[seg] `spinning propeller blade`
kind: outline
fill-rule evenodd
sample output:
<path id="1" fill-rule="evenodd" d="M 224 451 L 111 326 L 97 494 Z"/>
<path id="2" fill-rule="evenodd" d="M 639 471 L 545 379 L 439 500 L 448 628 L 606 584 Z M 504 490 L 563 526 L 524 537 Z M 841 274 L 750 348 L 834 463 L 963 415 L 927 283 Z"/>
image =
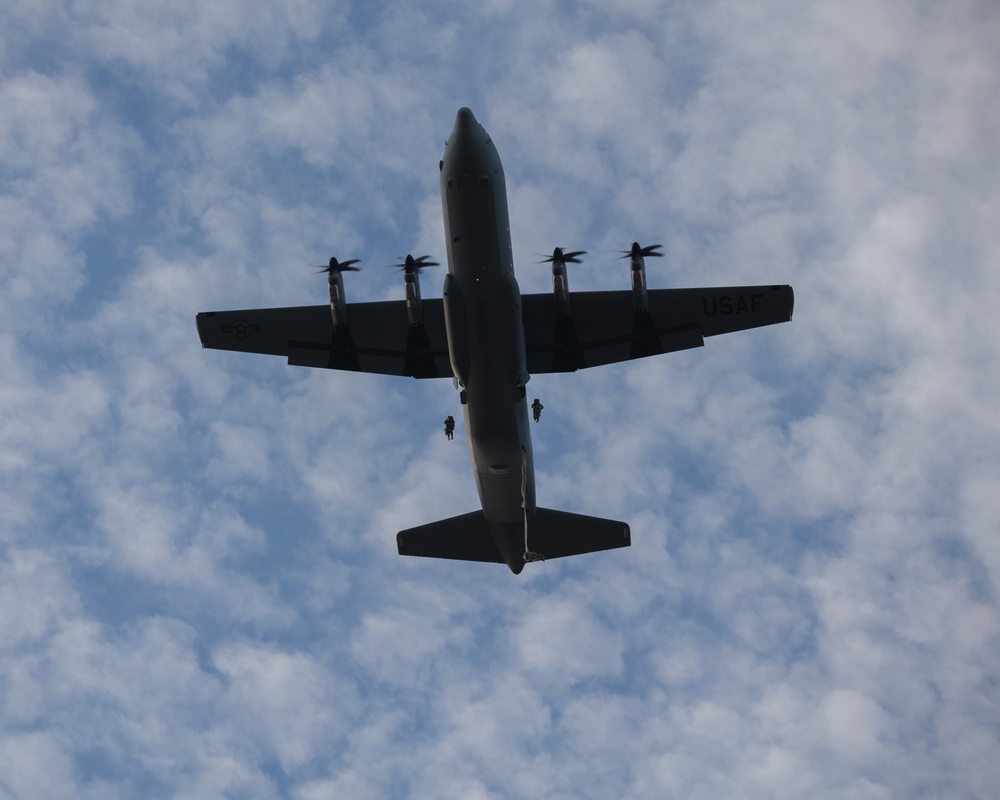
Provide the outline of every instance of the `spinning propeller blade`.
<path id="1" fill-rule="evenodd" d="M 564 264 L 569 263 L 581 263 L 579 256 L 586 254 L 586 251 L 580 251 L 564 252 L 562 248 L 556 246 L 550 256 L 544 258 L 540 263 Z"/>
<path id="2" fill-rule="evenodd" d="M 332 274 L 337 272 L 352 271 L 360 271 L 360 268 L 352 265 L 360 262 L 360 259 L 352 259 L 342 262 L 338 262 L 337 258 L 331 257 L 327 266 L 317 266 L 316 269 L 320 272 L 324 272 L 328 274 Z"/>
<path id="3" fill-rule="evenodd" d="M 644 247 L 641 247 L 638 242 L 633 242 L 631 249 L 627 251 L 618 251 L 624 254 L 621 258 L 652 257 L 662 257 L 664 254 L 656 251 L 664 246 L 661 244 L 656 244 Z"/>
<path id="4" fill-rule="evenodd" d="M 429 261 L 430 255 L 424 255 L 416 258 L 408 254 L 401 263 L 392 265 L 393 267 L 401 269 L 408 274 L 418 273 L 422 268 L 426 267 L 439 266 L 439 262 Z"/>

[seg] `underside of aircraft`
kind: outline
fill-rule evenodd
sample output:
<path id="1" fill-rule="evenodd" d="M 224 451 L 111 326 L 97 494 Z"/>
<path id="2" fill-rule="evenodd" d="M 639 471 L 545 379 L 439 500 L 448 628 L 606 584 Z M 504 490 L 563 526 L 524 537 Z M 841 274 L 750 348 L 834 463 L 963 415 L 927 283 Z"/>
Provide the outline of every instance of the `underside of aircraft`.
<path id="1" fill-rule="evenodd" d="M 413 377 L 452 379 L 460 393 L 467 439 L 482 509 L 398 532 L 397 545 L 400 555 L 505 563 L 517 575 L 527 562 L 629 546 L 631 532 L 627 523 L 537 507 L 526 386 L 531 374 L 565 372 L 703 346 L 705 337 L 790 321 L 795 301 L 790 285 L 668 289 L 647 289 L 644 259 L 659 255 L 660 245 L 634 245 L 623 255 L 630 260 L 631 288 L 620 291 L 569 292 L 567 267 L 585 253 L 555 249 L 550 257 L 553 293 L 521 295 L 515 279 L 504 172 L 493 142 L 468 108 L 461 108 L 439 165 L 448 267 L 441 299 L 420 297 L 420 269 L 437 264 L 426 256 L 406 258 L 401 264 L 405 293 L 404 300 L 347 304 L 342 272 L 356 270 L 356 259 L 340 262 L 331 257 L 328 265 L 329 305 L 205 312 L 196 315 L 203 347 L 282 356 L 292 365 Z"/>

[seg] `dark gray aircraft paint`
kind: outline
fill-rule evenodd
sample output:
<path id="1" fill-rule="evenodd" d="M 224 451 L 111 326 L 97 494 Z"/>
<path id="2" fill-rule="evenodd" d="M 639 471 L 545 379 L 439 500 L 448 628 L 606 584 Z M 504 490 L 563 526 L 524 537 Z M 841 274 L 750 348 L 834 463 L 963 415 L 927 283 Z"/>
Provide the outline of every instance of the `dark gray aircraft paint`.
<path id="1" fill-rule="evenodd" d="M 702 346 L 704 337 L 791 320 L 795 299 L 788 285 L 652 290 L 646 288 L 645 257 L 658 256 L 657 245 L 630 248 L 631 288 L 625 291 L 569 292 L 565 264 L 576 262 L 583 252 L 564 253 L 557 247 L 552 256 L 553 294 L 521 296 L 514 273 L 504 172 L 494 143 L 467 107 L 459 110 L 439 168 L 448 262 L 442 300 L 421 298 L 418 273 L 429 257 L 407 258 L 403 264 L 405 300 L 346 304 L 342 272 L 356 262 L 331 259 L 328 266 L 330 305 L 198 313 L 197 326 L 203 347 L 284 356 L 293 365 L 416 377 L 452 379 L 460 393 L 471 460 L 482 509 L 397 533 L 399 554 L 502 563 L 518 574 L 526 562 L 629 546 L 631 533 L 626 523 L 537 507 L 526 386 L 531 373 L 563 372 Z"/>

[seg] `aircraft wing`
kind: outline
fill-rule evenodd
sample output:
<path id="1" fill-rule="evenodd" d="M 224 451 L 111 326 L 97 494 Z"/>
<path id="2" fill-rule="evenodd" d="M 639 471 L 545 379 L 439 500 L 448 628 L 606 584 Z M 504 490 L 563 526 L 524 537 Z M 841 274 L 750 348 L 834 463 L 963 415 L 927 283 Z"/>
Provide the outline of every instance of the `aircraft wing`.
<path id="1" fill-rule="evenodd" d="M 549 293 L 522 296 L 522 315 L 525 331 L 528 371 L 533 374 L 569 371 L 702 346 L 704 337 L 790 321 L 794 303 L 793 287 L 785 285 L 706 288 L 648 290 L 648 313 L 636 313 L 631 291 L 574 292 L 570 294 L 570 316 L 559 317 L 554 297 Z"/>
<path id="2" fill-rule="evenodd" d="M 197 313 L 197 326 L 202 345 L 208 348 L 286 356 L 290 365 L 314 367 L 423 378 L 452 377 L 441 299 L 429 299 L 422 302 L 423 325 L 410 327 L 404 301 L 352 303 L 347 306 L 347 327 L 339 330 L 334 327 L 329 306 L 325 305 Z"/>

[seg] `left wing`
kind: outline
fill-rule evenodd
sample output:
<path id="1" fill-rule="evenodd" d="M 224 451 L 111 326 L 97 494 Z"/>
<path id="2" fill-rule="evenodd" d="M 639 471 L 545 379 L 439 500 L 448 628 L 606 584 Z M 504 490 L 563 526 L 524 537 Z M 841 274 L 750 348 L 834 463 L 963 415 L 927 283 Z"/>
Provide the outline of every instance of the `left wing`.
<path id="1" fill-rule="evenodd" d="M 429 299 L 422 302 L 423 325 L 414 327 L 409 324 L 404 300 L 353 304 L 347 306 L 347 328 L 336 329 L 333 325 L 329 306 L 323 305 L 280 308 L 203 312 L 196 315 L 198 331 L 203 347 L 284 356 L 290 365 L 304 366 L 423 378 L 452 377 L 446 336 L 442 300 Z"/>
<path id="2" fill-rule="evenodd" d="M 702 346 L 704 337 L 790 321 L 794 304 L 793 288 L 786 285 L 648 290 L 648 313 L 636 313 L 631 291 L 578 292 L 569 294 L 570 312 L 568 317 L 559 316 L 553 294 L 535 294 L 522 296 L 522 316 L 524 325 L 528 372 L 534 374 L 569 371 Z"/>

